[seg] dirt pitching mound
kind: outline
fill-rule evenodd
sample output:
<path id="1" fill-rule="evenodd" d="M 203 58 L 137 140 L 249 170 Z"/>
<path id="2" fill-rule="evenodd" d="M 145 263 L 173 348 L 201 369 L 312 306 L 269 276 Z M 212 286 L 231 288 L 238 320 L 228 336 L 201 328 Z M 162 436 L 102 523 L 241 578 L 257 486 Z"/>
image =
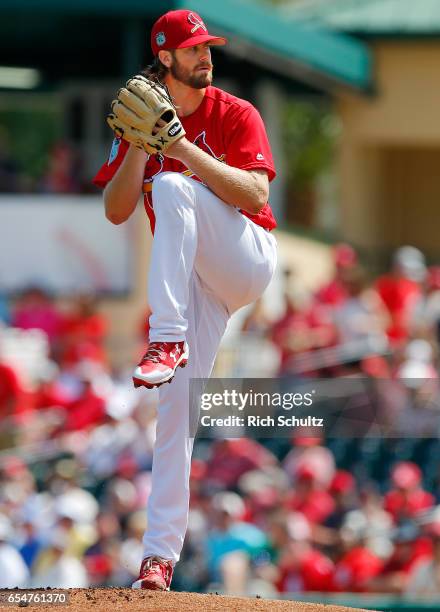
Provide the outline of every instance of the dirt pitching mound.
<path id="1" fill-rule="evenodd" d="M 167 593 L 146 591 L 139 591 L 126 588 L 99 588 L 94 589 L 69 589 L 70 601 L 67 605 L 25 605 L 10 605 L 5 606 L 0 603 L 0 609 L 12 612 L 21 612 L 24 607 L 36 610 L 47 610 L 73 612 L 142 612 L 149 610 L 159 612 L 195 612 L 199 611 L 208 612 L 245 612 L 249 611 L 292 612 L 363 612 L 359 609 L 330 605 L 314 604 L 290 601 L 268 600 L 257 598 L 245 598 L 229 597 L 213 594 L 203 594 L 172 592 Z"/>

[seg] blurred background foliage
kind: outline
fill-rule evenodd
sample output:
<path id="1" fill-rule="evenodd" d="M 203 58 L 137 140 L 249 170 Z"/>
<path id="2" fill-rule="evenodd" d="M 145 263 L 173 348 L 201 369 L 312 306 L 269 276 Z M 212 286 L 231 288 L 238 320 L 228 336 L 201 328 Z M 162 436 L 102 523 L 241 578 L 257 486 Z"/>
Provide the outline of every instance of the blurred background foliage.
<path id="1" fill-rule="evenodd" d="M 285 104 L 283 120 L 284 130 L 284 147 L 286 155 L 286 167 L 289 183 L 294 189 L 301 190 L 311 186 L 322 173 L 328 171 L 331 167 L 339 132 L 339 122 L 329 107 L 306 101 L 291 100 Z"/>
<path id="2" fill-rule="evenodd" d="M 2 151 L 8 151 L 15 160 L 20 168 L 26 170 L 26 175 L 32 183 L 40 178 L 47 167 L 51 150 L 54 143 L 62 137 L 62 115 L 60 109 L 54 104 L 48 103 L 35 108 L 19 105 L 15 108 L 0 109 L 0 156 Z"/>
<path id="3" fill-rule="evenodd" d="M 320 183 L 325 176 L 332 175 L 335 152 L 340 131 L 340 124 L 330 105 L 318 103 L 314 100 L 310 101 L 298 99 L 287 100 L 284 106 L 282 122 L 284 127 L 283 140 L 284 159 L 287 187 L 288 201 L 292 203 L 288 211 L 288 221 L 309 227 L 315 223 L 319 196 Z"/>

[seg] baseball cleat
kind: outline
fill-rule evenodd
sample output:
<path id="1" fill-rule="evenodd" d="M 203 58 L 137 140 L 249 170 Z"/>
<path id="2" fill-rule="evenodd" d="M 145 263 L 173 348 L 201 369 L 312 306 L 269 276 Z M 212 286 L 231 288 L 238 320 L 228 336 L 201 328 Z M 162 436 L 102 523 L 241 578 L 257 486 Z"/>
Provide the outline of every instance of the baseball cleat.
<path id="1" fill-rule="evenodd" d="M 132 589 L 142 589 L 164 591 L 169 591 L 173 572 L 173 567 L 170 561 L 154 556 L 145 558 L 142 562 L 138 579 L 132 584 Z"/>
<path id="2" fill-rule="evenodd" d="M 136 388 L 142 386 L 149 388 L 158 387 L 166 382 L 170 383 L 175 374 L 177 368 L 186 366 L 189 354 L 189 348 L 185 341 L 179 342 L 152 342 L 136 368 L 133 377 L 133 383 Z"/>

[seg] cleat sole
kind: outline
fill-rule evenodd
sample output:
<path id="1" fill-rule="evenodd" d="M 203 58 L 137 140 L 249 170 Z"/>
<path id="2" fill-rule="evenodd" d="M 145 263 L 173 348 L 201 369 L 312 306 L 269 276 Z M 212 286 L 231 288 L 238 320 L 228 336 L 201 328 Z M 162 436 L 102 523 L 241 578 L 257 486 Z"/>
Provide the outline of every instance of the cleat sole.
<path id="1" fill-rule="evenodd" d="M 151 389 L 159 387 L 163 384 L 169 381 L 165 381 L 160 383 L 155 384 L 151 384 L 144 381 L 141 381 L 137 379 L 133 378 L 133 384 L 135 388 L 144 387 L 148 389 Z"/>

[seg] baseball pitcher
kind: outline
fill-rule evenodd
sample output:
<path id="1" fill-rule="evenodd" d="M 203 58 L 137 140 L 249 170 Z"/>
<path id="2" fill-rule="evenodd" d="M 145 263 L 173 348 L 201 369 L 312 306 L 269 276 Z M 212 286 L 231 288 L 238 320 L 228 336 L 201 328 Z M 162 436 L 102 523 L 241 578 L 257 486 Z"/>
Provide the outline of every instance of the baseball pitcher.
<path id="1" fill-rule="evenodd" d="M 116 135 L 108 160 L 95 176 L 95 183 L 104 188 L 105 216 L 116 225 L 124 222 L 134 212 L 141 190 L 154 237 L 149 271 L 148 292 L 151 310 L 149 348 L 134 371 L 134 386 L 160 387 L 157 432 L 152 471 L 152 489 L 148 504 L 148 527 L 144 537 L 144 556 L 134 588 L 169 590 L 174 566 L 179 559 L 187 526 L 189 502 L 189 478 L 193 441 L 189 432 L 189 379 L 209 377 L 229 317 L 238 309 L 256 300 L 268 286 L 276 266 L 276 241 L 271 231 L 277 226 L 268 202 L 269 183 L 275 176 L 274 164 L 264 125 L 258 112 L 250 103 L 212 86 L 211 45 L 225 45 L 226 39 L 210 35 L 200 15 L 188 10 L 175 10 L 162 15 L 153 26 L 150 39 L 155 62 L 143 73 L 132 78 L 118 93 L 107 120 Z"/>

